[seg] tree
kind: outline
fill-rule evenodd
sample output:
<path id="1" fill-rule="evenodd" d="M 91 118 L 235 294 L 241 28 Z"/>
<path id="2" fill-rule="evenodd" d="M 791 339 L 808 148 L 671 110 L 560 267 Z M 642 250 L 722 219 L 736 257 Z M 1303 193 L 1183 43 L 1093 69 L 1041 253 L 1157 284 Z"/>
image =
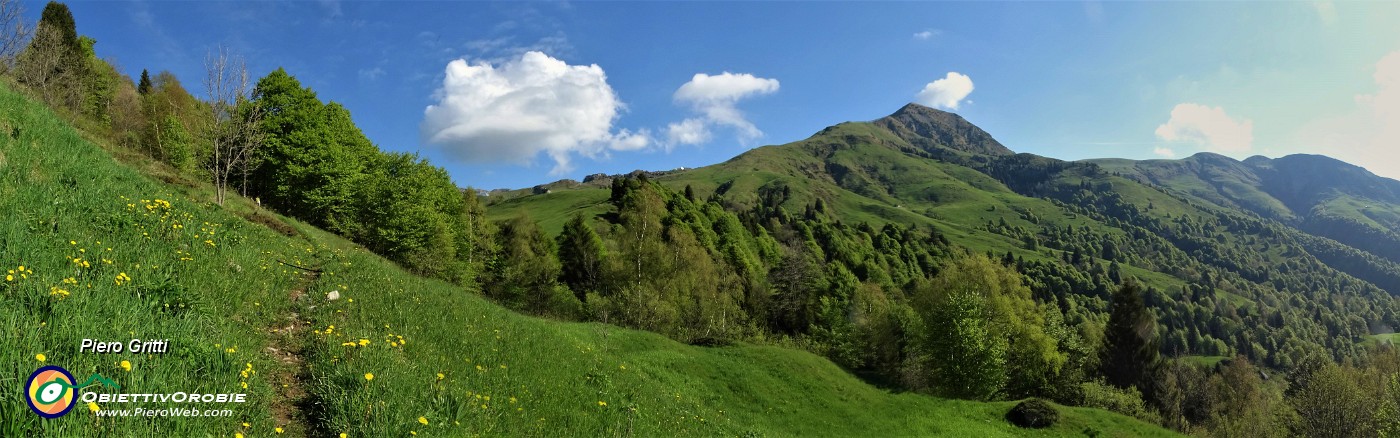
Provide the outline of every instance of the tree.
<path id="1" fill-rule="evenodd" d="M 50 27 L 58 31 L 59 43 L 68 56 L 75 57 L 79 54 L 81 48 L 74 18 L 66 4 L 54 1 L 49 1 L 42 12 L 38 27 Z"/>
<path id="2" fill-rule="evenodd" d="M 1206 389 L 1209 394 L 1208 399 L 1212 401 L 1211 411 L 1207 424 L 1213 435 L 1220 436 L 1255 437 L 1284 435 L 1275 416 L 1279 402 L 1275 393 L 1267 391 L 1260 376 L 1260 370 L 1249 363 L 1244 357 L 1240 356 L 1230 360 L 1223 364 L 1216 374 L 1210 377 Z"/>
<path id="3" fill-rule="evenodd" d="M 1159 361 L 1159 355 L 1156 340 L 1156 322 L 1144 305 L 1141 287 L 1132 279 L 1122 285 L 1112 296 L 1110 315 L 1104 334 L 1104 344 L 1100 356 L 1100 370 L 1110 384 L 1122 388 L 1137 387 L 1150 400 L 1155 394 L 1153 388 Z"/>
<path id="4" fill-rule="evenodd" d="M 413 154 L 396 153 L 384 155 L 374 162 L 369 175 L 362 179 L 356 197 L 357 203 L 351 206 L 358 214 L 357 218 L 359 234 L 349 236 L 377 253 L 404 264 L 407 269 L 419 274 L 461 282 L 465 274 L 464 261 L 458 255 L 457 233 L 471 231 L 459 228 L 454 222 L 462 208 L 462 198 L 445 170 L 432 165 Z"/>
<path id="5" fill-rule="evenodd" d="M 1378 408 L 1376 414 L 1378 433 L 1381 438 L 1400 438 L 1400 372 L 1390 376 L 1382 396 L 1381 404 Z"/>
<path id="6" fill-rule="evenodd" d="M 38 91 L 46 102 L 73 110 L 79 109 L 82 95 L 82 80 L 86 75 L 86 64 L 83 54 L 83 46 L 77 34 L 74 20 L 66 4 L 51 2 L 46 5 L 36 26 L 34 35 L 26 49 L 19 56 L 17 63 L 18 77 L 21 82 Z"/>
<path id="7" fill-rule="evenodd" d="M 483 272 L 486 262 L 496 250 L 494 235 L 495 231 L 494 225 L 486 218 L 486 207 L 476 189 L 468 187 L 461 191 L 462 208 L 455 220 L 457 252 L 459 257 L 465 262 L 464 282 L 475 280 Z"/>
<path id="8" fill-rule="evenodd" d="M 561 280 L 570 287 L 577 296 L 582 300 L 588 292 L 596 292 L 601 286 L 603 264 L 606 256 L 606 249 L 602 240 L 587 222 L 582 214 L 576 214 L 565 225 L 558 239 L 559 256 L 562 267 Z"/>
<path id="9" fill-rule="evenodd" d="M 352 206 L 356 204 L 355 193 L 370 164 L 378 159 L 379 151 L 353 123 L 347 109 L 335 103 L 323 104 L 312 90 L 305 88 L 284 70 L 279 68 L 258 81 L 253 97 L 265 115 L 259 123 L 265 144 L 257 150 L 258 166 L 249 177 L 250 193 L 261 197 L 267 204 L 280 211 L 331 231 L 350 236 L 360 233 Z"/>
<path id="10" fill-rule="evenodd" d="M 15 73 L 19 82 L 38 92 L 41 99 L 50 104 L 59 104 L 66 100 L 66 96 L 73 92 L 72 88 L 59 85 L 68 81 L 72 76 L 70 69 L 64 67 L 66 61 L 58 42 L 61 38 L 59 30 L 51 26 L 38 26 L 35 31 L 29 46 L 19 54 L 16 62 Z"/>
<path id="11" fill-rule="evenodd" d="M 989 399 L 1001 390 L 1007 378 L 1006 367 L 1008 346 L 1005 340 L 994 335 L 986 299 L 978 291 L 971 289 L 959 289 L 944 293 L 936 304 L 926 311 L 928 359 L 935 383 L 946 394 L 953 397 L 976 399 Z"/>
<path id="12" fill-rule="evenodd" d="M 140 99 L 143 107 L 145 125 L 140 136 L 142 146 L 149 155 L 156 157 L 177 168 L 186 171 L 192 171 L 201 163 L 199 151 L 207 148 L 198 147 L 198 140 L 192 133 L 196 132 L 207 118 L 203 114 L 209 109 L 185 90 L 176 76 L 168 71 L 162 71 L 152 78 L 152 92 Z"/>
<path id="13" fill-rule="evenodd" d="M 522 214 L 501 224 L 498 233 L 499 255 L 489 271 L 490 277 L 485 289 L 489 295 L 513 307 L 541 313 L 549 312 L 556 293 L 555 285 L 560 271 L 560 266 L 554 254 L 553 242 L 545 236 L 534 221 Z"/>
<path id="14" fill-rule="evenodd" d="M 144 96 L 150 94 L 152 90 L 152 85 L 150 77 L 147 70 L 143 69 L 138 84 L 137 91 L 140 95 Z"/>
<path id="15" fill-rule="evenodd" d="M 245 63 L 241 57 L 230 55 L 225 47 L 220 47 L 208 55 L 205 61 L 206 77 L 204 83 L 209 100 L 210 112 L 206 135 L 211 143 L 211 156 L 206 164 L 216 189 L 216 202 L 223 206 L 230 178 L 246 164 L 263 139 L 259 124 L 263 112 L 258 102 L 250 100 L 249 76 Z"/>
<path id="16" fill-rule="evenodd" d="M 915 291 L 916 309 L 921 311 L 927 328 L 924 335 L 930 358 L 929 366 L 942 386 L 958 397 L 988 398 L 1001 391 L 1016 397 L 1048 391 L 1051 378 L 1059 373 L 1066 360 L 1066 355 L 1058 350 L 1058 339 L 1048 334 L 1044 308 L 1031 298 L 1031 291 L 1022 282 L 1020 274 L 984 256 L 979 255 L 957 259 L 947 266 L 933 279 Z M 1007 388 L 1001 387 L 1008 382 L 1013 383 Z"/>
<path id="17" fill-rule="evenodd" d="M 142 97 L 128 80 L 118 80 L 112 98 L 105 111 L 111 124 L 112 133 L 118 143 L 132 149 L 138 149 L 141 145 L 141 136 L 148 123 L 143 106 Z"/>
<path id="18" fill-rule="evenodd" d="M 663 327 L 674 327 L 678 312 L 662 298 L 652 283 L 666 280 L 664 274 L 667 249 L 664 242 L 662 221 L 667 213 L 665 202 L 657 188 L 643 179 L 624 178 L 614 181 L 613 197 L 618 208 L 620 228 L 616 233 L 617 245 L 616 255 L 607 258 L 608 290 L 604 291 L 621 322 L 636 327 L 661 332 Z"/>
<path id="19" fill-rule="evenodd" d="M 33 30 L 26 25 L 24 19 L 24 9 L 21 1 L 15 0 L 0 0 L 0 73 L 9 73 L 13 67 L 17 57 L 27 42 Z"/>
<path id="20" fill-rule="evenodd" d="M 1368 400 L 1354 375 L 1339 365 L 1327 363 L 1309 375 L 1303 385 L 1287 399 L 1296 411 L 1299 419 L 1293 431 L 1300 436 L 1357 437 L 1376 436 L 1371 411 L 1374 407 L 1374 400 Z"/>

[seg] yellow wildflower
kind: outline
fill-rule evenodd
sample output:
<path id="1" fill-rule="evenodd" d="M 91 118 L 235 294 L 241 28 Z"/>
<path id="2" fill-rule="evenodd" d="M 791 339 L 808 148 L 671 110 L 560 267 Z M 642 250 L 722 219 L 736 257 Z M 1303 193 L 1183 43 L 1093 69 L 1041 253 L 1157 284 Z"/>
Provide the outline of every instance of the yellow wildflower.
<path id="1" fill-rule="evenodd" d="M 90 411 L 94 412 L 94 413 L 100 410 L 100 408 L 97 404 L 93 402 L 89 402 L 87 405 Z"/>
<path id="2" fill-rule="evenodd" d="M 425 425 L 429 424 L 428 420 L 423 416 L 421 416 L 418 418 L 418 422 Z"/>
<path id="3" fill-rule="evenodd" d="M 365 380 L 370 381 L 372 381 L 374 377 L 375 376 L 371 373 L 366 373 L 364 376 Z"/>
<path id="4" fill-rule="evenodd" d="M 40 354 L 36 354 L 35 359 L 40 362 L 45 362 L 46 360 L 46 355 L 41 353 Z"/>
<path id="5" fill-rule="evenodd" d="M 130 372 L 132 368 L 132 366 L 130 362 L 126 360 L 124 360 L 120 362 L 120 367 L 124 370 L 128 372 Z"/>
<path id="6" fill-rule="evenodd" d="M 278 434 L 282 434 L 284 433 L 284 429 L 281 427 L 277 427 L 273 430 Z"/>

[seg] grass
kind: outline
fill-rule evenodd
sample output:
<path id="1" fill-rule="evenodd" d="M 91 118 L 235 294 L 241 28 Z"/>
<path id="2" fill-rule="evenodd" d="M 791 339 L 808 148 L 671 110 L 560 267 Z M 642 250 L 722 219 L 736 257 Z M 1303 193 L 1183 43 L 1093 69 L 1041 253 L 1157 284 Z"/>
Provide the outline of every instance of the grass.
<path id="1" fill-rule="evenodd" d="M 1229 359 L 1229 357 L 1223 356 L 1211 356 L 1189 355 L 1178 358 L 1182 362 L 1200 367 L 1212 367 L 1224 360 Z"/>
<path id="2" fill-rule="evenodd" d="M 1384 344 L 1388 343 L 1394 345 L 1400 345 L 1400 333 L 1390 333 L 1386 334 L 1376 334 L 1370 335 L 1365 339 L 1364 344 L 1368 345 L 1375 344 Z"/>
<path id="3" fill-rule="evenodd" d="M 1096 431 L 1105 436 L 1164 436 L 1171 432 L 1124 416 L 1094 409 L 1064 407 L 1062 424 L 1040 432 L 1015 429 L 1001 418 L 1014 402 L 980 403 L 885 391 L 866 384 L 824 359 L 801 351 L 757 345 L 706 348 L 684 345 L 655 334 L 594 323 L 568 323 L 518 315 L 455 285 L 416 277 L 353 244 L 309 226 L 259 211 L 260 222 L 296 230 L 292 235 L 242 219 L 258 209 L 240 198 L 223 207 L 211 204 L 208 188 L 198 184 L 166 185 L 120 163 L 41 106 L 0 89 L 0 134 L 0 155 L 0 210 L 8 213 L 0 225 L 0 270 L 16 270 L 0 287 L 0 378 L 13 388 L 40 365 L 62 365 L 80 379 L 95 372 L 113 380 L 126 392 L 247 392 L 249 402 L 228 407 L 235 415 L 221 418 L 98 418 L 82 404 L 60 420 L 43 420 L 24 409 L 20 391 L 0 392 L 0 436 L 270 436 L 279 427 L 290 435 L 338 436 L 599 435 L 679 436 L 684 435 L 815 436 L 894 435 L 1013 436 L 1074 436 Z M 77 353 L 80 339 L 170 339 L 170 353 L 160 355 Z M 128 407 L 160 408 L 170 405 L 140 404 Z M 317 276 L 289 264 L 320 271 Z"/>
<path id="4" fill-rule="evenodd" d="M 46 109 L 7 90 L 0 92 L 1 129 L 7 134 L 0 137 L 0 211 L 7 212 L 0 226 L 0 269 L 8 272 L 0 286 L 0 325 L 8 335 L 0 337 L 0 379 L 17 388 L 40 365 L 62 365 L 81 380 L 94 372 L 114 380 L 128 392 L 248 392 L 248 402 L 236 407 L 236 417 L 196 421 L 179 418 L 156 418 L 138 421 L 96 420 L 83 403 L 63 419 L 46 421 L 29 412 L 19 390 L 0 394 L 0 435 L 186 435 L 231 431 L 245 422 L 258 429 L 270 430 L 274 388 L 266 378 L 280 365 L 262 352 L 272 341 L 266 330 L 291 310 L 286 296 L 301 274 L 277 263 L 278 259 L 296 263 L 307 257 L 305 242 L 289 239 L 198 199 L 198 192 L 155 182 L 118 163 L 103 150 L 87 142 Z M 125 342 L 134 339 L 169 339 L 171 352 L 161 355 L 77 353 L 83 338 Z M 251 366 L 256 373 L 244 378 L 241 372 Z M 120 366 L 123 360 L 131 365 L 129 372 Z"/>

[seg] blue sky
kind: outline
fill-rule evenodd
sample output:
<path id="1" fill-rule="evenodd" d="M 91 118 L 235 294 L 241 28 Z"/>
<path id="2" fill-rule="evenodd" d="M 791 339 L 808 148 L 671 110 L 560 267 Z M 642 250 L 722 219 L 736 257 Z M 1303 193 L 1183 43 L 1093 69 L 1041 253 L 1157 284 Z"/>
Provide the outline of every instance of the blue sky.
<path id="1" fill-rule="evenodd" d="M 134 77 L 143 69 L 172 71 L 192 90 L 198 90 L 204 54 L 220 43 L 247 57 L 255 77 L 282 66 L 325 99 L 345 104 L 368 137 L 385 150 L 418 152 L 449 171 L 458 185 L 488 188 L 521 187 L 589 174 L 694 167 L 721 162 L 749 148 L 799 140 L 840 121 L 877 119 L 914 100 L 962 114 L 1014 150 L 1066 159 L 1184 157 L 1204 150 L 1240 158 L 1305 152 L 1332 155 L 1392 178 L 1400 177 L 1400 25 L 1400 4 L 1325 2 L 1262 3 L 1028 2 L 930 3 L 709 3 L 508 3 L 323 1 L 282 3 L 158 2 L 70 3 L 80 33 L 97 39 L 96 51 Z M 27 3 L 28 13 L 36 20 L 43 3 Z"/>

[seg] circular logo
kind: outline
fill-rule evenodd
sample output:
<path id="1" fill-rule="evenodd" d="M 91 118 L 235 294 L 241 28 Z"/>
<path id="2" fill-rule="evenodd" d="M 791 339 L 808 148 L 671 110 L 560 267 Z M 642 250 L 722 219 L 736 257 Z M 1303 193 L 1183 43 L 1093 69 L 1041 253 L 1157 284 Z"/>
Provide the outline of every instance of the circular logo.
<path id="1" fill-rule="evenodd" d="M 39 368 L 31 375 L 25 388 L 26 400 L 32 411 L 44 418 L 58 418 L 69 412 L 75 405 L 74 377 L 62 367 L 50 365 Z"/>

